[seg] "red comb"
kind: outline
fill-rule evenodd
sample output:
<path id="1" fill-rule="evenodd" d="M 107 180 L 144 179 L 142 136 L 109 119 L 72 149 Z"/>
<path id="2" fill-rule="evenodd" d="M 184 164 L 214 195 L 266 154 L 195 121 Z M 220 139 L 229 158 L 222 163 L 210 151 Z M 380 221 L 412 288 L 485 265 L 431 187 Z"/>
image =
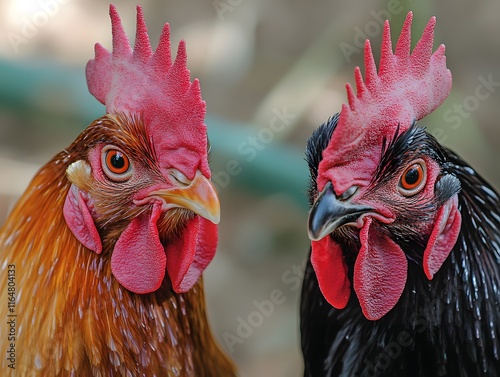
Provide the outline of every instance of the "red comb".
<path id="1" fill-rule="evenodd" d="M 171 151 L 168 161 L 163 161 L 162 167 L 168 168 L 174 161 L 178 169 L 192 180 L 196 169 L 200 169 L 205 176 L 211 177 L 206 156 L 206 127 L 204 123 L 205 103 L 202 98 L 198 79 L 190 83 L 190 73 L 186 65 L 186 49 L 184 41 L 180 41 L 176 58 L 173 64 L 171 58 L 169 25 L 165 23 L 156 52 L 152 51 L 141 7 L 137 5 L 137 24 L 135 45 L 132 49 L 114 4 L 110 6 L 113 40 L 113 48 L 111 53 L 98 43 L 95 46 L 95 58 L 89 61 L 86 68 L 87 83 L 90 91 L 101 103 L 105 104 L 107 112 L 142 113 L 149 132 L 154 140 L 155 148 L 161 157 L 164 151 Z M 174 150 L 182 151 L 182 155 L 171 157 Z"/>
<path id="2" fill-rule="evenodd" d="M 369 40 L 365 44 L 365 80 L 363 80 L 359 67 L 355 67 L 356 95 L 350 84 L 346 85 L 348 104 L 343 104 L 337 127 L 324 153 L 319 169 L 318 187 L 321 191 L 328 180 L 333 181 L 335 190 L 339 195 L 353 184 L 363 184 L 368 180 L 375 169 L 378 161 L 374 161 L 374 156 L 379 156 L 383 138 L 392 139 L 399 124 L 401 133 L 407 130 L 415 120 L 419 120 L 433 111 L 445 100 L 451 90 L 451 72 L 446 68 L 445 45 L 440 45 L 436 51 L 432 53 L 434 35 L 435 17 L 431 18 L 413 52 L 410 55 L 412 11 L 407 16 L 394 53 L 392 47 L 389 22 L 385 20 L 381 51 L 380 66 L 377 72 Z M 344 176 L 340 170 L 333 175 L 330 168 L 360 164 L 363 158 L 364 175 L 357 177 L 356 183 Z"/>

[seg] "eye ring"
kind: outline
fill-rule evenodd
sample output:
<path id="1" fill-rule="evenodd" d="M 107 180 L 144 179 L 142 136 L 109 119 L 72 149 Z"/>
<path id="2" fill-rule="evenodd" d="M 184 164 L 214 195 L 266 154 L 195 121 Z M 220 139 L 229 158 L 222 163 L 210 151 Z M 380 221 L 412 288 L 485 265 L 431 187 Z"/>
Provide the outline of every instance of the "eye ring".
<path id="1" fill-rule="evenodd" d="M 133 171 L 133 167 L 132 163 L 125 153 L 122 152 L 119 148 L 110 145 L 102 149 L 102 167 L 105 174 L 110 180 L 121 182 L 125 181 L 131 178 Z"/>
<path id="2" fill-rule="evenodd" d="M 405 196 L 412 196 L 420 192 L 425 186 L 427 175 L 425 160 L 418 159 L 411 162 L 403 172 L 400 178 L 398 188 L 400 193 Z"/>

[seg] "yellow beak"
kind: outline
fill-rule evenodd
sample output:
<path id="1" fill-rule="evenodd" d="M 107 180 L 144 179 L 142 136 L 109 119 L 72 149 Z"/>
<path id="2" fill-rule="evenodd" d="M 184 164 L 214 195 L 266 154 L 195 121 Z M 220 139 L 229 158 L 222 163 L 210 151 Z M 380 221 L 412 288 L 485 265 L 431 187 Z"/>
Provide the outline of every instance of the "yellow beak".
<path id="1" fill-rule="evenodd" d="M 204 177 L 199 170 L 192 181 L 187 183 L 180 183 L 175 188 L 153 191 L 148 195 L 159 197 L 165 201 L 168 207 L 172 208 L 177 207 L 186 208 L 216 224 L 220 223 L 220 203 L 214 186 L 210 180 Z"/>

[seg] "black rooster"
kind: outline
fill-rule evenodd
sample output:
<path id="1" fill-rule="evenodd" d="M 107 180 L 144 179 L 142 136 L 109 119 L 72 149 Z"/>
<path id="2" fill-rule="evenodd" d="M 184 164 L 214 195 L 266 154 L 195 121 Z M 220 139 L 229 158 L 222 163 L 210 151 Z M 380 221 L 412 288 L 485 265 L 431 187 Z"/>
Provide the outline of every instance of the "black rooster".
<path id="1" fill-rule="evenodd" d="M 390 42 L 389 23 L 385 23 L 380 67 L 377 73 L 368 41 L 365 50 L 365 83 L 356 68 L 357 95 L 347 86 L 349 104 L 314 132 L 308 142 L 306 155 L 311 177 L 309 195 L 311 206 L 308 228 L 312 246 L 303 284 L 301 307 L 301 334 L 306 376 L 500 376 L 500 199 L 494 189 L 457 155 L 441 145 L 415 122 L 438 107 L 448 95 L 451 85 L 451 75 L 446 68 L 443 45 L 432 55 L 434 17 L 428 24 L 420 41 L 410 56 L 410 34 L 412 13 L 407 18 L 394 53 Z"/>

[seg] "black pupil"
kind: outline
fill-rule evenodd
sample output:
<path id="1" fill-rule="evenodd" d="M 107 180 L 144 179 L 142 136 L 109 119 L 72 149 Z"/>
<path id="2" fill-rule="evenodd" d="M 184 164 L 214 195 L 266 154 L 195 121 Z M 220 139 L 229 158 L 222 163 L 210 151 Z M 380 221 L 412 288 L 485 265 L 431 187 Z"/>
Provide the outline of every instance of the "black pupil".
<path id="1" fill-rule="evenodd" d="M 419 172 L 418 168 L 414 167 L 415 168 L 411 168 L 405 175 L 405 180 L 408 185 L 413 185 L 417 183 L 419 179 Z"/>
<path id="2" fill-rule="evenodd" d="M 122 169 L 125 165 L 125 161 L 121 154 L 117 152 L 111 158 L 111 163 L 114 168 L 118 169 Z"/>

